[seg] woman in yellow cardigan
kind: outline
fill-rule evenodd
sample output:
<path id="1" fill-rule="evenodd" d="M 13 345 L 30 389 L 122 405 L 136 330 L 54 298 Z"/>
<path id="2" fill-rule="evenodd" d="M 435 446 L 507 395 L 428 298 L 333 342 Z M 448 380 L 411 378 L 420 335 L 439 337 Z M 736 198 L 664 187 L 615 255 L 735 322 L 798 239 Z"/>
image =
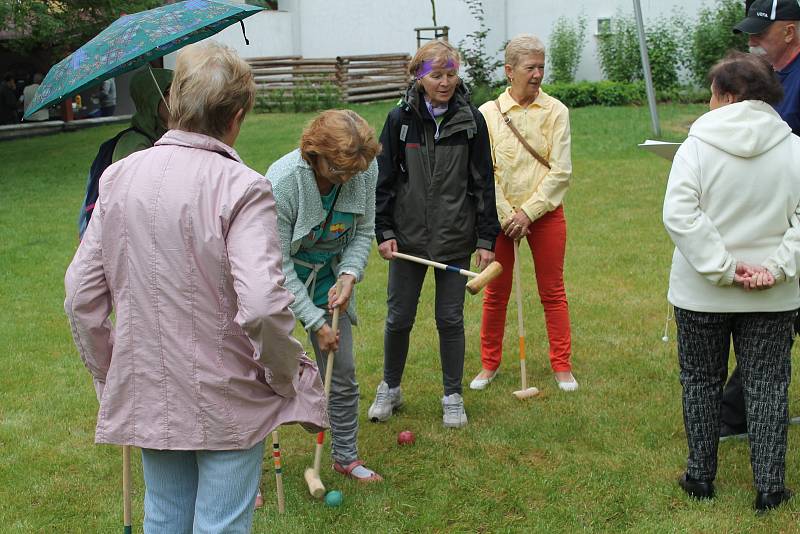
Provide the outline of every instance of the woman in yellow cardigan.
<path id="1" fill-rule="evenodd" d="M 571 178 L 570 131 L 568 110 L 560 101 L 544 93 L 540 87 L 544 75 L 545 49 L 540 39 L 531 35 L 520 35 L 509 41 L 505 51 L 505 69 L 510 85 L 496 100 L 485 103 L 480 109 L 486 120 L 491 140 L 495 177 L 497 210 L 503 231 L 497 238 L 495 251 L 497 260 L 504 266 L 503 275 L 492 282 L 485 290 L 481 334 L 481 350 L 482 370 L 470 384 L 471 389 L 485 389 L 494 377 L 500 364 L 507 306 L 511 289 L 514 260 L 514 241 L 526 239 L 532 252 L 539 294 L 544 310 L 549 343 L 551 367 L 559 387 L 565 391 L 575 391 L 579 386 L 571 372 L 571 338 L 568 306 L 563 279 L 563 268 L 566 239 L 566 225 L 562 203 Z M 537 154 L 532 153 L 519 138 L 518 133 Z"/>

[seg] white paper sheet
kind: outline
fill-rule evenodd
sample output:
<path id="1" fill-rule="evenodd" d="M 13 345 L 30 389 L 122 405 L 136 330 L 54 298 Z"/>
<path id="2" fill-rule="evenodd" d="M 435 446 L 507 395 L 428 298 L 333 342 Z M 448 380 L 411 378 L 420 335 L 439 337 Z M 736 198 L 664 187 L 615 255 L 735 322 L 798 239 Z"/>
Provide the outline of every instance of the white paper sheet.
<path id="1" fill-rule="evenodd" d="M 681 144 L 682 143 L 669 142 L 653 140 L 648 139 L 644 142 L 637 145 L 641 148 L 668 160 L 673 160 L 674 156 Z"/>

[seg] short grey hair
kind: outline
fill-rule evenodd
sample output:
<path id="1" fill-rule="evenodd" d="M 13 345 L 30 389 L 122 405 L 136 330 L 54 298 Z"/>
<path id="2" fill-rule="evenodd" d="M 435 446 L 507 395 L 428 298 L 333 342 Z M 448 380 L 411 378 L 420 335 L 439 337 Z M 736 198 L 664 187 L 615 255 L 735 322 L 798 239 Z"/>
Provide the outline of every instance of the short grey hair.
<path id="1" fill-rule="evenodd" d="M 513 68 L 517 66 L 523 56 L 535 54 L 545 55 L 545 45 L 539 38 L 531 34 L 521 34 L 511 39 L 508 43 L 505 49 L 505 63 L 509 65 Z"/>
<path id="2" fill-rule="evenodd" d="M 241 108 L 246 115 L 254 105 L 256 88 L 251 67 L 233 49 L 214 41 L 205 41 L 184 47 L 178 54 L 169 99 L 170 116 L 169 123 L 171 128 L 208 135 L 220 139 L 225 133 L 230 122 Z"/>

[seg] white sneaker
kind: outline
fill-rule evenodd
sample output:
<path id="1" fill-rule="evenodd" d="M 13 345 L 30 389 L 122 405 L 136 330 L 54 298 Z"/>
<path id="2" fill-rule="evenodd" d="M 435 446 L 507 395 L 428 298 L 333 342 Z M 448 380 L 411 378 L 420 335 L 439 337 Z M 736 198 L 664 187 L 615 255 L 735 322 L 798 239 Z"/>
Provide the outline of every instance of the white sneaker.
<path id="1" fill-rule="evenodd" d="M 386 382 L 382 381 L 377 388 L 375 399 L 368 411 L 368 416 L 371 421 L 376 422 L 383 422 L 389 419 L 393 412 L 403 404 L 402 394 L 400 386 L 391 389 Z"/>
<path id="2" fill-rule="evenodd" d="M 571 392 L 576 391 L 579 387 L 578 383 L 573 376 L 571 381 L 565 381 L 563 382 L 556 379 L 559 388 L 563 391 L 567 392 Z"/>
<path id="3" fill-rule="evenodd" d="M 480 373 L 471 381 L 469 386 L 471 390 L 482 390 L 486 389 L 488 385 L 496 376 L 497 372 L 495 371 L 492 375 L 487 378 L 480 378 Z"/>
<path id="4" fill-rule="evenodd" d="M 449 428 L 461 428 L 467 425 L 467 418 L 464 408 L 462 395 L 455 393 L 442 398 L 443 416 L 443 426 Z"/>

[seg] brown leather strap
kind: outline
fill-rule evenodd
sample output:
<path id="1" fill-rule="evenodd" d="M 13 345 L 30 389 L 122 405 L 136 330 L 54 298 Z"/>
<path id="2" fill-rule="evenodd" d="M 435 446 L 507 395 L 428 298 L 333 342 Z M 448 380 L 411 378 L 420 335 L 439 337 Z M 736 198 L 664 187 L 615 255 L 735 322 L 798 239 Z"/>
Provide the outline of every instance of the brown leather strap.
<path id="1" fill-rule="evenodd" d="M 498 110 L 501 114 L 505 123 L 511 130 L 528 152 L 538 161 L 548 169 L 552 169 L 550 163 L 540 155 L 524 138 L 513 124 L 510 117 L 505 113 L 502 112 L 498 98 L 494 102 Z"/>

